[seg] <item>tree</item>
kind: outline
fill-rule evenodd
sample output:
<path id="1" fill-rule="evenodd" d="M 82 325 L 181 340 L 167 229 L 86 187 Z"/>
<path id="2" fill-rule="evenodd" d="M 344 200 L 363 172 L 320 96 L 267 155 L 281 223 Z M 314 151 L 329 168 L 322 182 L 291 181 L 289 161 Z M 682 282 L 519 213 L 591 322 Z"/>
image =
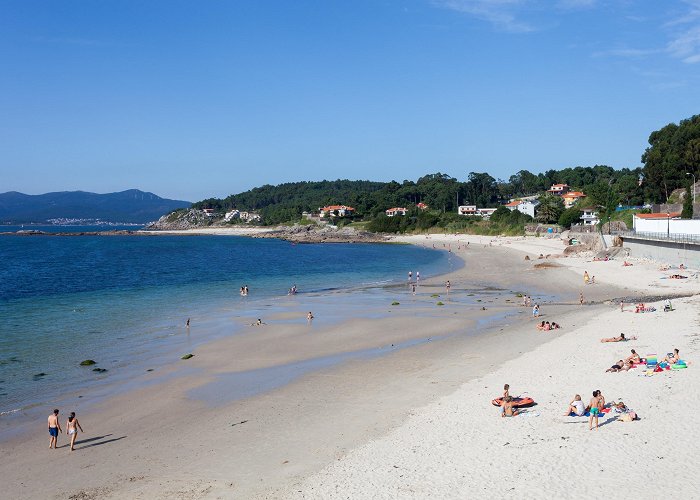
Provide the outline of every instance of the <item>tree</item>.
<path id="1" fill-rule="evenodd" d="M 681 214 L 681 218 L 686 219 L 691 219 L 693 216 L 693 202 L 690 184 L 687 185 L 685 195 L 683 202 L 683 206 Z"/>
<path id="2" fill-rule="evenodd" d="M 539 197 L 540 204 L 537 208 L 536 217 L 536 221 L 543 223 L 556 223 L 564 209 L 563 200 L 559 196 L 548 194 Z"/>
<path id="3" fill-rule="evenodd" d="M 578 223 L 581 219 L 581 210 L 576 207 L 572 207 L 563 211 L 558 220 L 558 224 L 566 228 L 570 228 L 572 224 Z"/>

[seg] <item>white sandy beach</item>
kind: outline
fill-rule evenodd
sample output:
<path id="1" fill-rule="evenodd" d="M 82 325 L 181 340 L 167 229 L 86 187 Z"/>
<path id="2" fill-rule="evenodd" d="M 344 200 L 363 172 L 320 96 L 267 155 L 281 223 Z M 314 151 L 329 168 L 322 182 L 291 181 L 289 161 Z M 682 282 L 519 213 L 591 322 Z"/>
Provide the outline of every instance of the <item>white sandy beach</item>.
<path id="1" fill-rule="evenodd" d="M 455 273 L 425 283 L 426 290 L 411 307 L 400 308 L 379 320 L 357 320 L 310 332 L 302 326 L 271 328 L 206 344 L 197 350 L 184 377 L 174 369 L 148 375 L 154 383 L 108 400 L 79 415 L 86 432 L 70 457 L 65 447 L 49 453 L 44 421 L 36 423 L 38 432 L 2 443 L 4 459 L 0 466 L 7 498 L 462 498 L 500 496 L 508 498 L 560 497 L 569 498 L 609 494 L 613 488 L 642 492 L 674 481 L 688 498 L 696 494 L 690 480 L 698 464 L 692 445 L 684 443 L 697 425 L 698 382 L 697 335 L 700 316 L 700 279 L 668 280 L 656 263 L 633 261 L 634 266 L 622 267 L 622 261 L 591 262 L 591 256 L 544 259 L 556 267 L 534 269 L 539 254 L 559 255 L 564 248 L 559 240 L 436 235 L 405 237 L 401 241 L 448 248 L 469 264 Z M 527 310 L 479 337 L 429 341 L 376 358 L 354 360 L 329 369 L 314 371 L 284 386 L 247 399 L 232 401 L 226 396 L 231 373 L 297 362 L 301 351 L 310 359 L 360 349 L 370 349 L 472 329 L 481 312 L 452 305 L 436 309 L 429 292 L 442 290 L 442 279 L 450 279 L 456 295 L 463 283 L 476 280 L 475 269 L 504 284 L 514 279 L 540 283 L 568 298 L 561 304 L 543 304 L 544 319 L 560 322 L 564 328 L 555 332 L 537 332 Z M 608 401 L 620 398 L 642 418 L 632 423 L 616 423 L 613 417 L 601 418 L 601 429 L 589 432 L 587 419 L 561 416 L 576 392 L 587 402 L 595 388 L 601 390 Z M 635 348 L 643 356 L 649 353 L 663 355 L 676 347 L 692 365 L 687 369 L 644 377 L 640 368 L 623 373 L 605 373 L 605 369 Z M 636 314 L 604 299 L 645 293 L 649 295 L 682 294 L 691 296 L 673 301 L 676 311 Z M 528 394 L 539 403 L 524 415 L 504 420 L 489 400 L 501 394 L 504 382 L 510 384 L 512 394 Z M 640 337 L 637 341 L 601 344 L 598 339 L 623 333 Z M 486 304 L 489 310 L 519 308 L 515 303 Z M 583 286 L 582 271 L 596 276 L 596 285 Z M 579 291 L 596 304 L 576 305 Z M 261 346 L 254 336 L 263 332 L 270 341 Z"/>

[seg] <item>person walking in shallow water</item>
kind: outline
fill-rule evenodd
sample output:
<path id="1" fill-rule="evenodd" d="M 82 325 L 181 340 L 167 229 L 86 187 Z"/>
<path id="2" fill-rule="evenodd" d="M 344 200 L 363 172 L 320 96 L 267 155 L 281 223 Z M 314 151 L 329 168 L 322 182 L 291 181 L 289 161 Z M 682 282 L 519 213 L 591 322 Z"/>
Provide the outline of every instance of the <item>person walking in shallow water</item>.
<path id="1" fill-rule="evenodd" d="M 76 417 L 75 412 L 71 412 L 66 424 L 68 437 L 70 436 L 70 451 L 74 451 L 74 444 L 76 440 L 79 428 L 81 432 L 84 432 L 79 422 Z"/>
<path id="2" fill-rule="evenodd" d="M 48 418 L 48 429 L 50 436 L 50 442 L 49 449 L 56 449 L 58 432 L 63 432 L 58 421 L 59 410 L 55 408 L 53 412 Z"/>

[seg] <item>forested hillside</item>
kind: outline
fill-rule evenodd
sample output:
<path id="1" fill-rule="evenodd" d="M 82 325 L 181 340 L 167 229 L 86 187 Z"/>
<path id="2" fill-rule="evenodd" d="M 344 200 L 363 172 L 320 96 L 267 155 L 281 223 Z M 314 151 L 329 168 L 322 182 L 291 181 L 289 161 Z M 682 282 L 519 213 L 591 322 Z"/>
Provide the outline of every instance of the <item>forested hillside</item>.
<path id="1" fill-rule="evenodd" d="M 371 219 L 391 207 L 404 206 L 409 208 L 420 202 L 426 203 L 434 211 L 455 213 L 458 205 L 476 205 L 480 207 L 495 207 L 511 198 L 542 193 L 553 184 L 566 183 L 574 190 L 584 191 L 587 196 L 582 203 L 587 206 L 600 205 L 609 213 L 618 205 L 641 205 L 647 202 L 656 203 L 666 201 L 674 189 L 685 187 L 691 179 L 690 173 L 700 177 L 700 114 L 676 124 L 670 124 L 650 134 L 649 146 L 642 154 L 643 167 L 615 169 L 605 165 L 568 167 L 536 174 L 523 169 L 506 179 L 497 179 L 484 172 L 468 172 L 460 179 L 441 173 L 425 175 L 416 181 L 390 182 L 357 181 L 345 180 L 288 183 L 275 186 L 267 185 L 221 199 L 208 199 L 194 204 L 194 208 L 213 208 L 224 212 L 232 208 L 259 212 L 265 224 L 273 224 L 298 219 L 303 211 L 314 211 L 327 204 L 344 204 L 354 207 L 360 217 Z"/>

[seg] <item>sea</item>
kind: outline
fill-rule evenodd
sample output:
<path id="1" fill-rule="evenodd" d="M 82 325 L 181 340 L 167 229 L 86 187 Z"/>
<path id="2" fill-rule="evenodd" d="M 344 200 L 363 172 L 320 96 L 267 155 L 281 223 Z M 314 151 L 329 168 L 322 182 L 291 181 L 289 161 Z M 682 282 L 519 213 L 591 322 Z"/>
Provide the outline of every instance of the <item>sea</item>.
<path id="1" fill-rule="evenodd" d="M 135 374 L 172 362 L 202 343 L 223 335 L 236 335 L 251 319 L 272 317 L 284 311 L 296 311 L 292 321 L 305 322 L 305 315 L 298 313 L 312 307 L 324 309 L 315 321 L 333 321 L 370 314 L 359 300 L 347 300 L 350 293 L 371 301 L 389 301 L 398 289 L 405 290 L 408 270 L 418 271 L 425 278 L 446 273 L 462 264 L 445 252 L 410 245 L 388 244 L 293 244 L 286 241 L 235 236 L 107 235 L 60 236 L 0 234 L 0 419 L 34 408 L 53 405 L 64 394 L 88 390 L 110 392 L 115 385 L 128 386 Z M 3 226 L 0 231 L 30 229 L 51 232 L 77 232 L 100 231 L 105 227 L 81 226 L 17 227 Z M 249 296 L 241 297 L 240 287 L 248 286 Z M 95 365 L 81 366 L 83 360 L 95 360 Z M 289 296 L 289 290 L 295 286 L 298 293 Z M 184 326 L 189 317 L 191 328 Z"/>

